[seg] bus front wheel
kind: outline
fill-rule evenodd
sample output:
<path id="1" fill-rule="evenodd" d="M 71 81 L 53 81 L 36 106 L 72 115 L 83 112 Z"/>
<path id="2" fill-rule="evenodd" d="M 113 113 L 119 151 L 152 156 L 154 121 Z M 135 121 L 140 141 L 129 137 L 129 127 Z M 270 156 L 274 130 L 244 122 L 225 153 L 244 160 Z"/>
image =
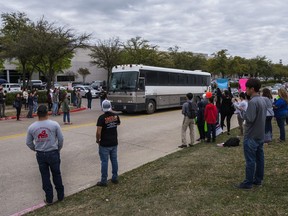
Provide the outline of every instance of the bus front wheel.
<path id="1" fill-rule="evenodd" d="M 155 112 L 156 109 L 156 105 L 154 101 L 153 100 L 149 100 L 147 104 L 146 109 L 147 114 L 151 114 Z"/>

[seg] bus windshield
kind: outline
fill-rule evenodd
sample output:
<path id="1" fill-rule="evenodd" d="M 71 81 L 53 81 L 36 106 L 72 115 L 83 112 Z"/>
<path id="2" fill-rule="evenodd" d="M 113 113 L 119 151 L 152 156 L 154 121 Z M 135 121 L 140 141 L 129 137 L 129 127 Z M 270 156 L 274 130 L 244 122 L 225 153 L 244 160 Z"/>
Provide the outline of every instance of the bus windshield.
<path id="1" fill-rule="evenodd" d="M 136 89 L 137 81 L 139 72 L 135 71 L 130 71 L 132 72 L 122 72 L 112 73 L 111 80 L 109 88 L 109 91 L 135 91 Z"/>

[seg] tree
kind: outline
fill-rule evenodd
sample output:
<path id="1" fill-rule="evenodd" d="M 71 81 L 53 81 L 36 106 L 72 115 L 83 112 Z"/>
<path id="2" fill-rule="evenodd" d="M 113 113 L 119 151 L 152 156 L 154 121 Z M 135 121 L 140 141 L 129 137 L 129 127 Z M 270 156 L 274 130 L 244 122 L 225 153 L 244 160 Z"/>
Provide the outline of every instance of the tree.
<path id="1" fill-rule="evenodd" d="M 287 78 L 288 74 L 288 67 L 281 64 L 274 64 L 273 66 L 272 64 L 272 69 L 275 80 L 276 79 L 280 82 L 282 78 L 285 78 L 283 77 Z"/>
<path id="2" fill-rule="evenodd" d="M 32 28 L 32 23 L 25 13 L 17 12 L 19 13 L 5 13 L 1 14 L 3 24 L 3 28 L 0 30 L 1 34 L 0 39 L 0 58 L 11 60 L 15 58 L 19 61 L 22 71 L 23 86 L 27 85 L 25 84 L 26 75 L 26 69 L 28 60 L 32 57 L 33 53 L 33 45 L 30 41 L 33 29 Z"/>
<path id="3" fill-rule="evenodd" d="M 137 36 L 136 38 L 132 38 L 125 43 L 122 43 L 123 50 L 123 54 L 122 56 L 124 65 L 125 64 L 141 64 L 155 66 L 159 64 L 158 57 L 158 49 L 157 51 L 158 46 L 156 45 L 150 45 L 148 40 L 142 39 L 141 37 Z"/>
<path id="4" fill-rule="evenodd" d="M 121 53 L 120 42 L 118 38 L 111 38 L 107 40 L 98 40 L 97 44 L 91 48 L 92 53 L 90 55 L 92 59 L 91 63 L 98 66 L 99 67 L 104 69 L 107 70 L 108 76 L 108 86 L 109 84 L 109 80 L 112 72 L 112 68 L 116 65 L 120 64 L 121 58 Z"/>
<path id="5" fill-rule="evenodd" d="M 0 57 L 0 70 L 3 70 L 4 68 L 4 59 L 1 59 Z"/>
<path id="6" fill-rule="evenodd" d="M 168 50 L 171 58 L 174 64 L 174 67 L 179 69 L 194 70 L 207 70 L 206 63 L 207 61 L 205 57 L 201 55 L 192 53 L 193 52 L 189 52 L 183 51 L 185 52 L 179 52 L 179 49 L 181 49 L 177 46 L 173 47 L 170 47 Z"/>
<path id="7" fill-rule="evenodd" d="M 33 59 L 32 63 L 37 69 L 41 73 L 46 77 L 47 81 L 47 87 L 50 88 L 52 83 L 54 83 L 57 73 L 63 72 L 67 68 L 71 67 L 71 59 L 73 58 L 75 50 L 78 48 L 86 48 L 87 46 L 86 42 L 90 37 L 90 35 L 84 34 L 78 36 L 74 33 L 72 29 L 67 29 L 64 27 L 56 27 L 54 23 L 50 23 L 42 18 L 35 25 L 34 45 L 36 49 L 37 55 Z"/>
<path id="8" fill-rule="evenodd" d="M 238 77 L 242 77 L 245 74 L 249 73 L 249 68 L 248 61 L 244 58 L 237 56 L 233 56 L 235 57 L 230 57 L 228 60 L 228 70 L 230 75 L 238 75 Z"/>
<path id="9" fill-rule="evenodd" d="M 216 74 L 221 74 L 223 78 L 224 78 L 227 73 L 228 75 L 228 62 L 227 51 L 228 50 L 224 49 L 219 51 L 218 52 L 213 54 L 214 57 L 210 59 L 209 59 L 208 63 L 209 71 Z"/>
<path id="10" fill-rule="evenodd" d="M 83 83 L 85 83 L 85 78 L 86 80 L 87 75 L 91 74 L 89 70 L 86 68 L 79 68 L 77 72 L 81 75 L 83 79 Z"/>

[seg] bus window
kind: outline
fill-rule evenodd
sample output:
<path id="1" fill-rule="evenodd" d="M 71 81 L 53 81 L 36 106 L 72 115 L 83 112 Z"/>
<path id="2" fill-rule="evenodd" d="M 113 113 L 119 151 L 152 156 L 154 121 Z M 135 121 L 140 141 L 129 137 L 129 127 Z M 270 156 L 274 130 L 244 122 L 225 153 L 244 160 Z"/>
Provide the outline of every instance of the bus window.
<path id="1" fill-rule="evenodd" d="M 159 85 L 164 86 L 168 86 L 169 84 L 169 73 L 159 73 L 158 75 L 159 81 Z"/>
<path id="2" fill-rule="evenodd" d="M 175 73 L 169 73 L 169 83 L 170 85 L 174 85 L 174 86 L 178 84 L 178 75 Z"/>
<path id="3" fill-rule="evenodd" d="M 188 82 L 187 83 L 188 77 L 186 74 L 179 74 L 179 83 L 177 84 L 187 86 Z"/>
<path id="4" fill-rule="evenodd" d="M 143 78 L 139 78 L 138 85 L 138 91 L 145 91 L 145 79 Z"/>
<path id="5" fill-rule="evenodd" d="M 146 74 L 146 85 L 158 85 L 158 72 L 156 71 L 148 71 L 147 69 Z"/>

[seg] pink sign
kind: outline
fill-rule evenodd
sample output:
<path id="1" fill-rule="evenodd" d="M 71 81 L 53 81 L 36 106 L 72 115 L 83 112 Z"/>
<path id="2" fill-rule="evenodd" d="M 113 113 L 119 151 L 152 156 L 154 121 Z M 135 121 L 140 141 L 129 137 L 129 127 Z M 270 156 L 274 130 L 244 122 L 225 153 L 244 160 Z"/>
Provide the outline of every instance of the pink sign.
<path id="1" fill-rule="evenodd" d="M 246 83 L 248 79 L 246 78 L 241 78 L 243 79 L 239 79 L 239 92 L 246 92 Z"/>

